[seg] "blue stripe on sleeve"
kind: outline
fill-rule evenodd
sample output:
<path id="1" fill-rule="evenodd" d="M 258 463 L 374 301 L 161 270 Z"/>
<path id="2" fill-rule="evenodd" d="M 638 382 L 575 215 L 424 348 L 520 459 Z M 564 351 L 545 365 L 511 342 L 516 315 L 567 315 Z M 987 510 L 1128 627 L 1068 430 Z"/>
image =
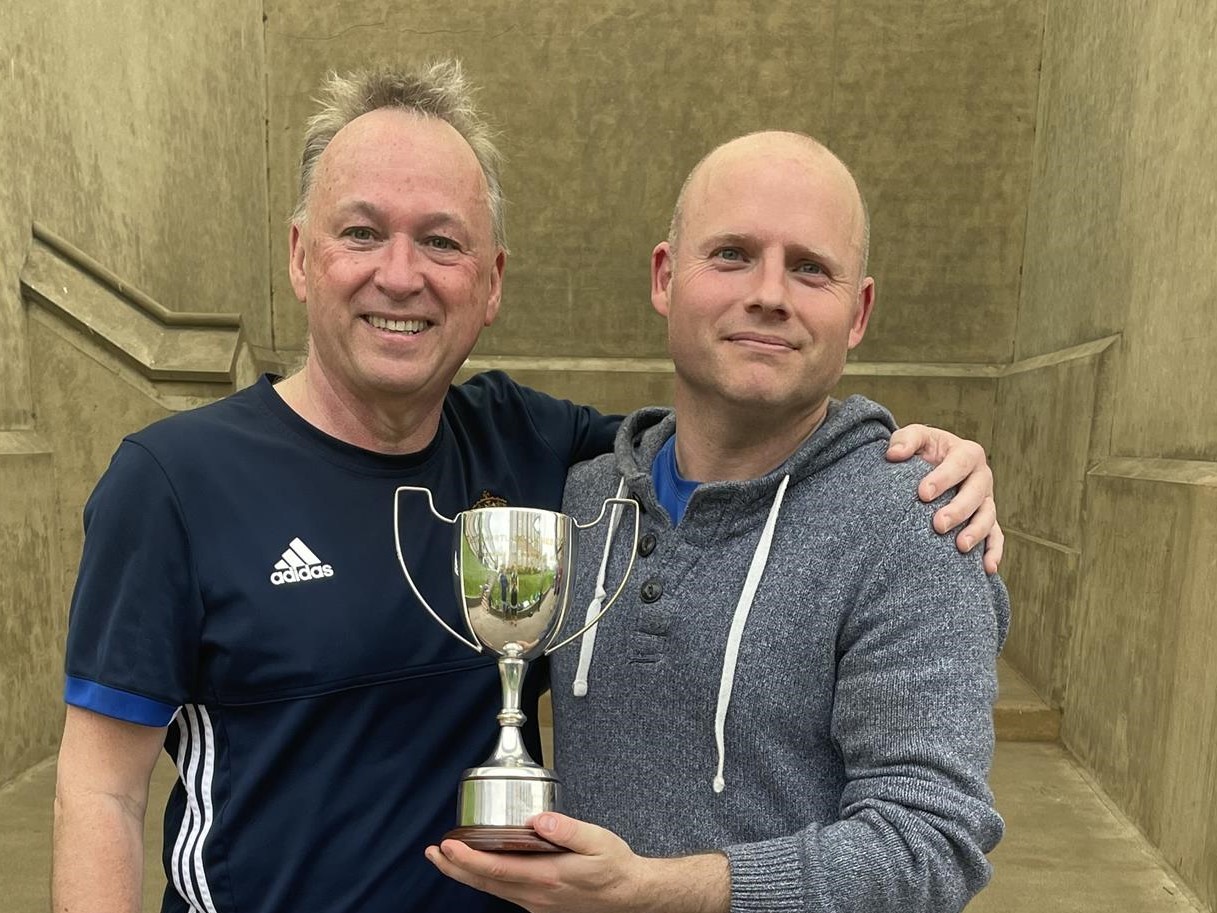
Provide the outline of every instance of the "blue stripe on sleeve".
<path id="1" fill-rule="evenodd" d="M 66 676 L 64 698 L 66 703 L 125 721 L 148 726 L 167 726 L 177 712 L 177 707 L 121 690 L 109 687 L 84 679 Z"/>

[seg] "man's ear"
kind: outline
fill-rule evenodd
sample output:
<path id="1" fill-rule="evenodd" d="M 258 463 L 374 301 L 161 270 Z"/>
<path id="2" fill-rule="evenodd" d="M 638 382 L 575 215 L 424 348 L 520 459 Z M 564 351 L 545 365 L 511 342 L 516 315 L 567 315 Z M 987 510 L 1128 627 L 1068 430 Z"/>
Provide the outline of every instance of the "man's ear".
<path id="1" fill-rule="evenodd" d="M 500 247 L 493 265 L 490 280 L 490 291 L 484 321 L 484 326 L 489 327 L 497 317 L 501 303 L 502 279 L 505 266 L 506 252 Z"/>
<path id="2" fill-rule="evenodd" d="M 669 312 L 670 296 L 669 292 L 672 277 L 673 261 L 673 252 L 668 241 L 662 241 L 654 248 L 651 257 L 651 299 L 653 307 L 658 313 L 666 318 Z"/>
<path id="3" fill-rule="evenodd" d="M 289 272 L 291 284 L 295 294 L 300 302 L 307 302 L 307 285 L 305 277 L 305 245 L 300 224 L 293 222 L 290 229 L 289 240 Z"/>
<path id="4" fill-rule="evenodd" d="M 853 349 L 862 341 L 875 303 L 875 283 L 873 278 L 868 276 L 863 279 L 858 292 L 857 305 L 850 331 L 848 348 Z"/>

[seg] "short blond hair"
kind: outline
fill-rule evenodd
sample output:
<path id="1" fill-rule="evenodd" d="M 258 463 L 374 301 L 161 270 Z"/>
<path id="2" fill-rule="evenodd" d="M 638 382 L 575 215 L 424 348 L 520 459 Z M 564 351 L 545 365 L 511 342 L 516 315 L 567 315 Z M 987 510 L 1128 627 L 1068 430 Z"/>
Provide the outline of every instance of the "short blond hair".
<path id="1" fill-rule="evenodd" d="M 330 73 L 323 84 L 317 102 L 320 108 L 308 121 L 301 158 L 298 196 L 291 218 L 295 224 L 304 224 L 317 162 L 336 134 L 356 118 L 381 108 L 394 108 L 441 120 L 453 127 L 471 147 L 486 180 L 488 203 L 495 243 L 506 251 L 504 200 L 500 178 L 501 154 L 494 142 L 494 132 L 473 102 L 474 88 L 466 80 L 459 59 L 441 59 L 412 70 L 377 69 L 357 71 L 345 74 Z"/>

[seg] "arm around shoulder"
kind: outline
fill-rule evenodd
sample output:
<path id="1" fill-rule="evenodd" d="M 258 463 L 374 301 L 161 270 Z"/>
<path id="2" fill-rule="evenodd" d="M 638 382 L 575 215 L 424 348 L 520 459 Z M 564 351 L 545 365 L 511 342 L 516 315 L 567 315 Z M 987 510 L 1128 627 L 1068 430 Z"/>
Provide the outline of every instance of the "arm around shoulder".
<path id="1" fill-rule="evenodd" d="M 54 815 L 52 909 L 57 913 L 139 913 L 142 893 L 143 827 L 150 777 L 164 741 L 165 729 L 126 722 L 69 705 L 58 760 Z"/>
<path id="2" fill-rule="evenodd" d="M 525 387 L 515 385 L 527 410 L 534 432 L 567 468 L 611 451 L 616 432 L 621 423 L 622 415 L 603 414 L 591 406 L 577 404 Z M 503 374 L 501 381 L 515 384 Z"/>

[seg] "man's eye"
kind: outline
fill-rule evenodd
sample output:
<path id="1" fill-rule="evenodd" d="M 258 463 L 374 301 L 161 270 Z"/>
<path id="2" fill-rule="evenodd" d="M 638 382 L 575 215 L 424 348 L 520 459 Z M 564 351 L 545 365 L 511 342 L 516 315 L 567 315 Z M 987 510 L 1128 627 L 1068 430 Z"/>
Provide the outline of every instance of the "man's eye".
<path id="1" fill-rule="evenodd" d="M 460 249 L 459 244 L 453 239 L 443 236 L 430 236 L 425 241 L 426 245 L 437 250 L 446 251 L 456 251 Z"/>
<path id="2" fill-rule="evenodd" d="M 744 253 L 738 248 L 732 247 L 726 247 L 715 250 L 715 255 L 718 259 L 733 262 L 743 261 L 744 257 Z"/>
<path id="3" fill-rule="evenodd" d="M 373 230 L 367 227 L 357 226 L 346 229 L 343 233 L 343 236 L 348 237 L 356 241 L 363 242 L 368 242 L 375 239 L 375 234 Z"/>
<path id="4" fill-rule="evenodd" d="M 821 275 L 826 272 L 821 264 L 811 261 L 806 261 L 798 264 L 795 271 L 807 275 Z"/>

